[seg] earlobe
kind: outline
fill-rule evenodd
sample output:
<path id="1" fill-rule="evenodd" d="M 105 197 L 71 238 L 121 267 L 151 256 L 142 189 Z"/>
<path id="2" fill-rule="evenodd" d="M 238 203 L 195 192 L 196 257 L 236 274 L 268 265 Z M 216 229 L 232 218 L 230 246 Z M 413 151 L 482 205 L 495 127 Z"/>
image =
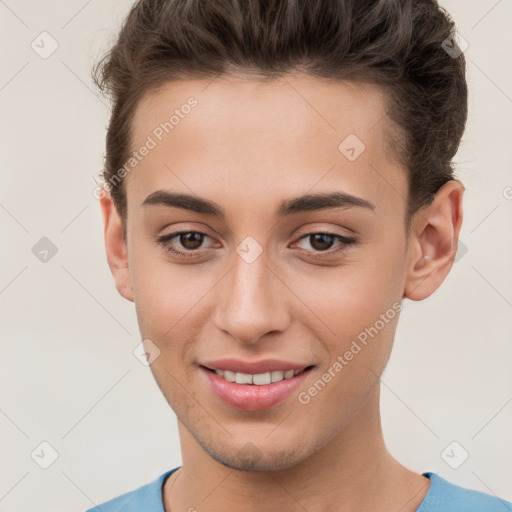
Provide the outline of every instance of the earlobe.
<path id="1" fill-rule="evenodd" d="M 126 299 L 133 302 L 134 298 L 128 261 L 128 254 L 126 242 L 123 236 L 123 227 L 115 205 L 109 192 L 105 192 L 100 199 L 104 228 L 104 237 L 107 260 L 116 285 L 118 292 Z"/>
<path id="2" fill-rule="evenodd" d="M 457 252 L 459 234 L 463 218 L 462 205 L 462 199 L 465 188 L 459 180 L 450 180 L 441 187 L 435 195 L 432 203 L 418 214 L 417 218 L 413 219 L 413 226 L 410 236 L 408 251 L 408 270 L 403 297 L 413 300 L 422 300 L 430 296 L 442 283 L 451 269 Z"/>

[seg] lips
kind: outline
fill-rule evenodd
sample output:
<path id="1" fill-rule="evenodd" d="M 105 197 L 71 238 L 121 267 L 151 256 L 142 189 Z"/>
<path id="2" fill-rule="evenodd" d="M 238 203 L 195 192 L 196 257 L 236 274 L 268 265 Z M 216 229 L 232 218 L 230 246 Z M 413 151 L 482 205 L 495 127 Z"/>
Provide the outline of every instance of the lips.
<path id="1" fill-rule="evenodd" d="M 309 374 L 314 365 L 309 365 L 274 359 L 266 359 L 262 361 L 252 362 L 235 359 L 220 359 L 215 361 L 205 361 L 200 365 L 201 371 L 207 382 L 211 391 L 226 404 L 234 408 L 252 411 L 269 408 L 277 405 L 284 401 L 297 391 Z M 256 375 L 262 378 L 262 374 L 266 374 L 274 372 L 291 372 L 295 373 L 291 377 L 268 383 L 249 383 L 246 378 Z M 246 374 L 242 378 L 232 382 L 225 379 L 226 371 L 239 375 Z M 224 377 L 218 374 L 224 372 Z"/>

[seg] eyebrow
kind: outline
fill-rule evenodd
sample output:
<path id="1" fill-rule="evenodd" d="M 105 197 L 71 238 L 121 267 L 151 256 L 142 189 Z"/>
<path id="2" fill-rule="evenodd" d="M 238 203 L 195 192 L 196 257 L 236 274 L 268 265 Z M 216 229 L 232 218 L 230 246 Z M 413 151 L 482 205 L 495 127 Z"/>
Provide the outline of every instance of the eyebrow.
<path id="1" fill-rule="evenodd" d="M 318 211 L 328 209 L 346 209 L 352 207 L 361 207 L 375 212 L 375 205 L 365 199 L 341 192 L 324 193 L 308 194 L 283 201 L 279 206 L 277 210 L 277 217 L 282 218 L 292 214 L 311 211 Z M 175 193 L 164 190 L 157 190 L 148 196 L 140 206 L 162 205 L 163 206 L 183 209 L 207 215 L 213 215 L 225 221 L 226 217 L 225 210 L 215 202 L 192 195 L 184 193 Z"/>

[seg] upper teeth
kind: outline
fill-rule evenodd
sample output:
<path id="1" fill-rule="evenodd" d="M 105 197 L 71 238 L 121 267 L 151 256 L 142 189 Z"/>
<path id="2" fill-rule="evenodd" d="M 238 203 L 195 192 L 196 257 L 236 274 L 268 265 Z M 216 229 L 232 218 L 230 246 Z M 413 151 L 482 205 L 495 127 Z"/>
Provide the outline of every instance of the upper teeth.
<path id="1" fill-rule="evenodd" d="M 281 381 L 282 380 L 291 378 L 301 372 L 303 369 L 282 371 L 275 371 L 258 374 L 248 374 L 218 369 L 214 372 L 230 382 L 235 382 L 241 384 L 246 384 L 263 385 Z"/>

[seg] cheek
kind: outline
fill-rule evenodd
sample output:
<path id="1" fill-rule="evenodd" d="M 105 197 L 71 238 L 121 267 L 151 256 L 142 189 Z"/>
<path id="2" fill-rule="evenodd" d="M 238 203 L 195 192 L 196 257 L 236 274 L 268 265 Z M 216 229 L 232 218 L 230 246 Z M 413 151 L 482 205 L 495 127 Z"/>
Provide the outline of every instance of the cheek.
<path id="1" fill-rule="evenodd" d="M 195 270 L 193 265 L 187 266 L 173 265 L 161 255 L 153 255 L 151 260 L 134 253 L 131 268 L 137 318 L 142 338 L 148 338 L 156 344 L 160 351 L 159 357 L 151 367 L 158 381 L 167 382 L 171 385 L 173 381 L 165 371 L 167 369 L 181 381 L 186 379 L 186 372 L 191 371 L 194 358 L 193 349 L 197 340 L 201 338 L 201 331 L 213 314 L 211 302 L 205 300 L 208 292 L 215 286 L 218 277 L 210 272 Z"/>
<path id="2" fill-rule="evenodd" d="M 322 297 L 315 297 L 315 311 L 329 329 L 321 341 L 330 356 L 321 370 L 331 374 L 324 379 L 334 381 L 342 396 L 358 396 L 383 370 L 390 355 L 401 305 L 400 301 L 389 299 L 389 293 L 383 293 L 359 279 L 352 282 L 345 282 L 338 288 L 332 285 L 325 288 Z M 332 379 L 333 375 L 342 377 Z"/>
<path id="3" fill-rule="evenodd" d="M 327 434 L 326 429 L 338 429 L 349 421 L 365 402 L 385 368 L 393 346 L 393 341 L 401 307 L 400 297 L 396 298 L 396 286 L 385 278 L 381 283 L 377 278 L 382 271 L 380 264 L 366 266 L 364 271 L 345 271 L 344 275 L 333 276 L 320 282 L 317 278 L 314 288 L 311 282 L 309 289 L 317 292 L 311 293 L 309 305 L 321 322 L 317 323 L 323 334 L 318 338 L 328 353 L 328 357 L 318 369 L 315 379 L 308 383 L 308 387 L 301 390 L 302 394 L 299 401 L 311 413 L 308 417 L 312 429 L 322 429 Z"/>
<path id="4" fill-rule="evenodd" d="M 178 328 L 180 321 L 199 299 L 203 285 L 197 282 L 198 277 L 193 275 L 190 267 L 182 267 L 174 265 L 165 260 L 165 256 L 151 248 L 146 255 L 143 250 L 133 252 L 130 267 L 132 283 L 135 295 L 135 302 L 142 332 L 147 335 L 151 334 L 158 339 L 163 339 L 170 329 Z"/>
<path id="5" fill-rule="evenodd" d="M 338 268 L 325 269 L 295 278 L 294 289 L 299 290 L 298 295 L 307 298 L 305 302 L 310 306 L 312 311 L 332 330 L 331 334 L 346 340 L 348 336 L 357 336 L 359 332 L 372 325 L 392 307 L 401 301 L 403 293 L 403 267 L 404 263 L 396 252 L 387 258 L 376 255 L 379 253 L 368 251 L 368 255 L 358 260 L 354 258 Z"/>
<path id="6" fill-rule="evenodd" d="M 332 379 L 333 385 L 345 400 L 350 396 L 357 397 L 373 383 L 383 370 L 390 355 L 400 311 L 403 292 L 401 285 L 404 262 L 399 249 L 391 248 L 381 252 L 368 249 L 366 254 L 358 260 L 355 256 L 344 266 L 313 274 L 302 280 L 300 296 L 308 297 L 306 302 L 319 322 L 315 321 L 322 333 L 320 340 L 329 353 L 329 360 L 322 372 L 330 370 L 327 380 Z M 333 368 L 335 361 L 339 363 Z"/>

